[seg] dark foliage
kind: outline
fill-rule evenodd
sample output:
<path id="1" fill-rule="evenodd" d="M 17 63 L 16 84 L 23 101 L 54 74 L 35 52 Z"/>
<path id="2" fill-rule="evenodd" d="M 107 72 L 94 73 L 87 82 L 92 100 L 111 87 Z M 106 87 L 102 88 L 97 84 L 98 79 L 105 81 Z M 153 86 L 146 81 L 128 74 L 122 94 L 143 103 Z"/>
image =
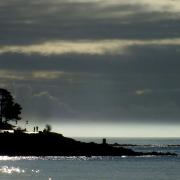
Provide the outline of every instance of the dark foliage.
<path id="1" fill-rule="evenodd" d="M 0 123 L 3 124 L 1 123 L 6 123 L 11 120 L 17 121 L 21 119 L 21 117 L 19 116 L 21 113 L 22 108 L 21 107 L 19 104 L 14 102 L 14 99 L 10 92 L 5 89 L 0 89 Z"/>

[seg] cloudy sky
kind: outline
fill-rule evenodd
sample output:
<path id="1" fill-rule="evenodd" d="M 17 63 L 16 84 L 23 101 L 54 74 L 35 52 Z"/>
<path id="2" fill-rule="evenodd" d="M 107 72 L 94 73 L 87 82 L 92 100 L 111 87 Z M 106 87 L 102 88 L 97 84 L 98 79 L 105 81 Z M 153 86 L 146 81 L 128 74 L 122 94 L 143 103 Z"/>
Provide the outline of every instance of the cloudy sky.
<path id="1" fill-rule="evenodd" d="M 23 118 L 33 124 L 43 125 L 47 123 L 52 124 L 54 130 L 59 131 L 66 135 L 73 136 L 180 136 L 180 100 L 180 0 L 133 0 L 129 1 L 121 0 L 15 0 L 0 0 L 0 87 L 8 89 L 23 107 Z"/>

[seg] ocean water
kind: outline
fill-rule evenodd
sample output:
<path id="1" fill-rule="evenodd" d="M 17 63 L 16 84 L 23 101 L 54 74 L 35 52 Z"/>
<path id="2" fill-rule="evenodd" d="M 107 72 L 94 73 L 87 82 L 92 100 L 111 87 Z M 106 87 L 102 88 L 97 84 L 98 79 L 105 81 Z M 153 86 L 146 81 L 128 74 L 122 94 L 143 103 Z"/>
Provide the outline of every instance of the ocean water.
<path id="1" fill-rule="evenodd" d="M 121 144 L 125 144 L 126 146 L 124 147 L 130 148 L 136 151 L 151 152 L 149 151 L 167 152 L 175 153 L 180 155 L 180 138 L 105 138 L 107 139 L 107 143 L 112 144 L 116 143 Z M 76 138 L 74 139 L 86 142 L 91 142 L 102 143 L 102 138 Z M 128 145 L 129 143 L 129 147 Z"/>
<path id="2" fill-rule="evenodd" d="M 14 157 L 0 156 L 0 180 L 180 180 L 180 145 L 180 139 L 113 139 L 107 138 L 107 141 L 110 143 L 134 144 L 139 145 L 131 147 L 137 150 L 148 151 L 154 150 L 161 151 L 168 151 L 175 152 L 179 155 L 175 157 L 171 156 L 162 156 L 158 157 L 154 156 L 134 157 L 87 157 L 20 157 Z M 97 141 L 101 142 L 101 139 L 87 139 L 80 139 L 87 142 L 90 141 Z"/>

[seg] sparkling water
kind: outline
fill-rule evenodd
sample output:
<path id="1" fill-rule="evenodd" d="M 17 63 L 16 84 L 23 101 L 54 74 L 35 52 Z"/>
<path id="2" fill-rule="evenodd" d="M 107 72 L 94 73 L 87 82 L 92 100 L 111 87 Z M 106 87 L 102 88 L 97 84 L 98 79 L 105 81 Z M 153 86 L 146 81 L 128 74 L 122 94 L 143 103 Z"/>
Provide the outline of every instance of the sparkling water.
<path id="1" fill-rule="evenodd" d="M 153 139 L 133 139 L 134 144 L 139 145 L 134 147 L 136 150 L 151 151 L 153 148 L 159 151 L 167 151 L 175 152 L 179 154 L 177 157 L 169 156 L 162 156 L 158 157 L 154 156 L 132 157 L 109 157 L 111 156 L 105 157 L 54 157 L 14 157 L 0 156 L 0 180 L 67 180 L 176 180 L 180 179 L 180 175 L 179 171 L 180 167 L 180 153 L 179 139 Z M 128 144 L 130 144 L 126 138 L 126 140 L 118 139 L 107 139 L 112 142 L 116 141 L 116 142 L 120 143 L 123 141 Z"/>

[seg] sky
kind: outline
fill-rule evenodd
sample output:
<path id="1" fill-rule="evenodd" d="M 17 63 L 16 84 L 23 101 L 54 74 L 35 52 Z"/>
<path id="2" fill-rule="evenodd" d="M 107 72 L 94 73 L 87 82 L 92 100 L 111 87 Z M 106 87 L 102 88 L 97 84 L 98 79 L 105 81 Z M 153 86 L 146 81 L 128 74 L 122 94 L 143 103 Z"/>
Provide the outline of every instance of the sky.
<path id="1" fill-rule="evenodd" d="M 24 121 L 28 120 L 30 129 L 34 125 L 39 125 L 42 129 L 45 124 L 51 124 L 54 130 L 68 136 L 90 136 L 141 137 L 180 137 L 180 12 L 180 0 L 133 0 L 129 1 L 121 0 L 15 0 L 0 0 L 0 88 L 6 88 L 11 92 L 16 100 L 23 107 L 22 116 Z"/>

